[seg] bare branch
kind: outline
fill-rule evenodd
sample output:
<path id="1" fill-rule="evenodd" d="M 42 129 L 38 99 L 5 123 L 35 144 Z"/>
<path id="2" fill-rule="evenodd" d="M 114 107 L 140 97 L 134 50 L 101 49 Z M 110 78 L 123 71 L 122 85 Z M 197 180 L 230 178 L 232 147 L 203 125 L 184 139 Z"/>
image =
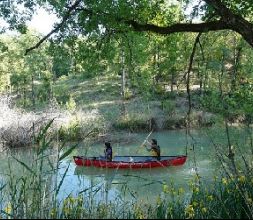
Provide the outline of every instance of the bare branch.
<path id="1" fill-rule="evenodd" d="M 64 25 L 71 15 L 72 11 L 74 11 L 75 10 L 82 0 L 78 0 L 70 7 L 68 7 L 68 11 L 66 13 L 63 17 L 62 21 L 50 32 L 45 36 L 35 45 L 31 47 L 26 50 L 25 55 L 26 55 L 31 51 L 34 49 L 38 48 L 43 42 L 49 38 L 52 34 L 56 32 Z"/>
<path id="2" fill-rule="evenodd" d="M 200 32 L 197 36 L 194 43 L 192 51 L 190 58 L 190 60 L 188 68 L 187 73 L 186 72 L 187 78 L 186 82 L 187 88 L 188 104 L 188 116 L 190 115 L 191 109 L 191 103 L 192 105 L 191 101 L 190 88 L 190 74 L 192 70 L 193 61 L 195 54 L 197 45 L 200 40 L 199 40 L 202 34 L 202 32 Z"/>

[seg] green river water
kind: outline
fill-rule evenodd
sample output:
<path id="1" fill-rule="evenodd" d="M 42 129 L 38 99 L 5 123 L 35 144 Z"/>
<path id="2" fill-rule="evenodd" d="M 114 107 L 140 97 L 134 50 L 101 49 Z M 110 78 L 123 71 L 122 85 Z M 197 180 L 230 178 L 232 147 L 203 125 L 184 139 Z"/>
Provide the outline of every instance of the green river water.
<path id="1" fill-rule="evenodd" d="M 189 183 L 194 177 L 197 171 L 203 181 L 207 181 L 207 184 L 212 184 L 213 177 L 219 169 L 220 165 L 215 157 L 215 151 L 211 139 L 218 144 L 222 143 L 226 145 L 227 141 L 224 130 L 210 129 L 204 129 L 191 131 L 191 137 L 187 135 L 185 130 L 179 130 L 156 132 L 152 133 L 151 138 L 156 138 L 161 148 L 161 155 L 179 155 L 186 154 L 186 149 L 188 157 L 185 165 L 174 167 L 146 169 L 126 170 L 105 169 L 88 167 L 76 167 L 72 157 L 76 155 L 98 156 L 103 154 L 104 144 L 96 144 L 92 145 L 80 144 L 68 157 L 63 160 L 57 173 L 51 177 L 52 185 L 60 182 L 68 165 L 69 169 L 61 186 L 58 198 L 62 199 L 70 195 L 76 196 L 81 192 L 93 197 L 96 201 L 100 201 L 133 200 L 145 201 L 151 203 L 156 201 L 158 195 L 162 194 L 164 184 L 170 185 L 172 182 L 176 188 L 181 187 L 185 189 L 185 196 L 189 195 Z M 0 180 L 4 183 L 8 168 L 8 160 L 13 160 L 12 155 L 25 163 L 29 166 L 30 161 L 34 154 L 34 149 L 14 149 L 1 153 L 0 174 Z M 135 155 L 138 148 L 149 133 L 138 133 L 135 139 L 128 144 L 124 143 L 112 143 L 113 147 L 114 155 Z M 246 133 L 239 130 L 231 132 L 231 142 L 243 146 L 248 140 Z M 16 162 L 11 163 L 14 176 L 20 176 L 25 168 Z M 138 151 L 138 155 L 149 155 L 149 152 L 142 148 Z"/>

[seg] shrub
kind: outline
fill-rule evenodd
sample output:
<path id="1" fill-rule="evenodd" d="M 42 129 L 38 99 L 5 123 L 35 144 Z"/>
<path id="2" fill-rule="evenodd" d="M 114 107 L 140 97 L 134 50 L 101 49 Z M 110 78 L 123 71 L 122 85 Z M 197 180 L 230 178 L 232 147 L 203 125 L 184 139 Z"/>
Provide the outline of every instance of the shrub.
<path id="1" fill-rule="evenodd" d="M 174 117 L 170 117 L 165 120 L 163 126 L 166 129 L 179 129 L 184 128 L 186 127 L 186 123 L 185 118 L 181 116 L 182 117 L 178 116 L 172 116 Z"/>
<path id="2" fill-rule="evenodd" d="M 70 96 L 68 101 L 66 102 L 66 106 L 67 110 L 69 110 L 71 112 L 75 111 L 76 107 L 76 103 L 73 97 L 71 96 Z"/>
<path id="3" fill-rule="evenodd" d="M 71 141 L 77 141 L 82 139 L 82 127 L 79 120 L 75 120 L 70 123 L 71 124 L 64 125 L 61 127 L 58 133 L 59 137 L 60 140 Z"/>
<path id="4" fill-rule="evenodd" d="M 170 116 L 175 113 L 175 111 L 176 107 L 175 102 L 168 100 L 162 100 L 161 102 L 161 106 L 163 111 Z"/>
<path id="5" fill-rule="evenodd" d="M 149 120 L 135 117 L 128 116 L 126 117 L 122 117 L 111 125 L 116 129 L 122 130 L 139 131 L 149 131 L 150 125 Z"/>

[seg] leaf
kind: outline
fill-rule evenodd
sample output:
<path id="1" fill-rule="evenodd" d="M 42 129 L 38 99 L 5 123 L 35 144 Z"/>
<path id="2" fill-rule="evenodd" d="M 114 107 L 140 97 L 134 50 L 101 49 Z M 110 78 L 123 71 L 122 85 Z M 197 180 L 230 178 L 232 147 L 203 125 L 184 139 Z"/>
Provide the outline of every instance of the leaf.
<path id="1" fill-rule="evenodd" d="M 5 184 L 0 188 L 0 192 L 5 188 L 7 184 Z"/>
<path id="2" fill-rule="evenodd" d="M 64 153 L 63 153 L 59 159 L 59 161 L 61 161 L 65 158 L 72 153 L 72 151 L 79 145 L 77 144 L 75 145 L 69 149 Z"/>
<path id="3" fill-rule="evenodd" d="M 29 171 L 35 176 L 37 176 L 35 172 L 27 165 L 23 162 L 19 160 L 13 156 L 14 159 Z"/>
<path id="4" fill-rule="evenodd" d="M 101 183 L 98 183 L 94 185 L 83 190 L 78 193 L 79 194 L 81 194 L 99 185 Z"/>
<path id="5" fill-rule="evenodd" d="M 37 141 L 40 141 L 44 136 L 45 138 L 45 135 L 47 131 L 52 124 L 54 120 L 54 118 L 45 126 L 46 127 L 41 130 L 40 131 L 40 132 L 37 138 Z"/>
<path id="6" fill-rule="evenodd" d="M 68 171 L 70 166 L 70 162 L 66 170 L 65 171 L 63 176 L 58 186 L 56 192 L 56 194 L 57 196 L 62 185 Z"/>
<path id="7" fill-rule="evenodd" d="M 51 142 L 52 144 L 53 139 L 51 139 L 47 142 L 45 142 L 44 138 L 43 141 L 38 151 L 37 155 L 39 155 L 43 153 L 50 145 Z"/>

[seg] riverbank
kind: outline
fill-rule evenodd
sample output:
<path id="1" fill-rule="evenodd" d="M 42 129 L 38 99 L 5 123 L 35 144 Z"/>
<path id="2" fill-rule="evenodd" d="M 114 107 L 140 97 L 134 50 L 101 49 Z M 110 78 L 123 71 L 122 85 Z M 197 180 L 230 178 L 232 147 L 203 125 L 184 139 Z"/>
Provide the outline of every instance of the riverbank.
<path id="1" fill-rule="evenodd" d="M 51 133 L 55 135 L 55 139 L 62 141 L 79 141 L 88 137 L 98 141 L 106 139 L 113 140 L 118 137 L 117 132 L 124 140 L 124 136 L 119 133 L 126 133 L 158 131 L 167 130 L 182 129 L 186 129 L 186 114 L 188 107 L 187 94 L 183 89 L 174 93 L 168 92 L 164 95 L 155 94 L 149 98 L 144 96 L 133 89 L 128 97 L 123 100 L 120 91 L 120 78 L 117 76 L 102 76 L 89 79 L 81 79 L 77 77 L 63 77 L 57 81 L 53 88 L 55 98 L 48 103 L 42 103 L 38 102 L 34 111 L 29 105 L 25 109 L 21 107 L 22 100 L 13 94 L 1 98 L 1 112 L 0 137 L 6 146 L 20 147 L 29 145 L 33 140 L 33 136 L 37 134 L 41 128 L 52 120 L 55 120 L 51 126 Z M 213 125 L 216 120 L 214 114 L 204 112 L 200 107 L 197 99 L 193 104 L 189 127 L 193 129 Z"/>

